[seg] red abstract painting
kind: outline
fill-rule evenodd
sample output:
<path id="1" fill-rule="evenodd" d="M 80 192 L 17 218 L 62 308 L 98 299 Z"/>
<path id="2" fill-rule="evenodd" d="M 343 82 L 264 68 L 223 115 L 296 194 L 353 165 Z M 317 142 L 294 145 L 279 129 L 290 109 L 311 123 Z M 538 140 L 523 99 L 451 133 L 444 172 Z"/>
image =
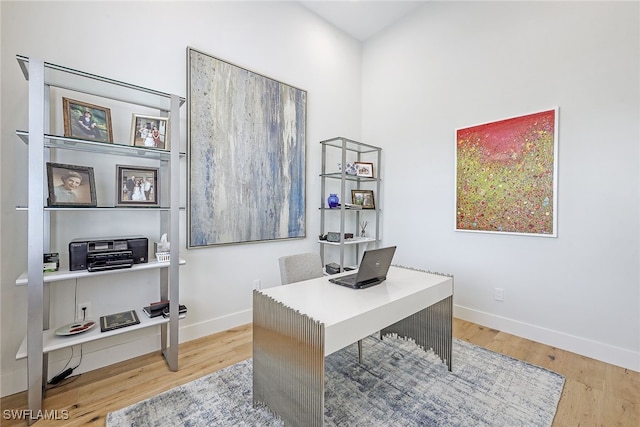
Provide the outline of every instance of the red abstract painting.
<path id="1" fill-rule="evenodd" d="M 545 111 L 456 130 L 456 230 L 556 236 L 557 115 L 557 109 Z"/>

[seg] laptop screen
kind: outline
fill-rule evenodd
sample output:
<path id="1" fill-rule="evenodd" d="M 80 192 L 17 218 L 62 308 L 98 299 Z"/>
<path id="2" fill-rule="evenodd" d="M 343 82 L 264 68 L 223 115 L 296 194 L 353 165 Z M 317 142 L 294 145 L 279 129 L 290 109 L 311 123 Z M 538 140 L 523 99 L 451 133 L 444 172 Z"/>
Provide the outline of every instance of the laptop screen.
<path id="1" fill-rule="evenodd" d="M 357 283 L 365 282 L 374 279 L 386 277 L 396 249 L 396 246 L 391 246 L 383 248 L 370 250 L 365 251 L 357 273 L 356 280 Z"/>

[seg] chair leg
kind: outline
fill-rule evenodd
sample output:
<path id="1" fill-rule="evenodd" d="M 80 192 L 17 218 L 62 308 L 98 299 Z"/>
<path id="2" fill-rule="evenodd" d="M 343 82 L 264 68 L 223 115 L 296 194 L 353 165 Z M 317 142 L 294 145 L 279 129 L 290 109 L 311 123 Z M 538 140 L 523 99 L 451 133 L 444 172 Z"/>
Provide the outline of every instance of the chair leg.
<path id="1" fill-rule="evenodd" d="M 362 340 L 358 340 L 358 352 L 359 362 L 361 365 L 363 361 L 362 352 Z"/>

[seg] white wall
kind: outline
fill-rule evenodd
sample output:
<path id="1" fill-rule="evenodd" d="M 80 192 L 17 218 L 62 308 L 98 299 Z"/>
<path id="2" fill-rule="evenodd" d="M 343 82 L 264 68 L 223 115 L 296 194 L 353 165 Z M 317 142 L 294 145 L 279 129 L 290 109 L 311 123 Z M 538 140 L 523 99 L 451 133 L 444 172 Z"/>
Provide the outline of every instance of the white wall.
<path id="1" fill-rule="evenodd" d="M 384 209 L 385 243 L 398 245 L 396 263 L 454 274 L 456 316 L 625 367 L 640 371 L 639 180 L 640 55 L 639 4 L 635 2 L 430 2 L 402 22 L 364 45 L 363 58 L 363 141 L 385 147 L 386 162 Z M 548 109 L 559 106 L 559 169 L 558 238 L 454 232 L 454 129 Z M 504 303 L 493 300 L 494 288 L 504 288 Z"/>
<path id="2" fill-rule="evenodd" d="M 277 257 L 298 252 L 317 250 L 320 155 L 320 140 L 340 135 L 358 139 L 360 135 L 360 106 L 361 46 L 294 2 L 81 2 L 2 2 L 1 6 L 2 118 L 0 153 L 2 186 L 1 249 L 8 257 L 2 258 L 1 321 L 1 396 L 26 388 L 26 362 L 15 360 L 15 353 L 26 331 L 26 287 L 15 287 L 15 278 L 26 269 L 26 212 L 15 212 L 15 205 L 26 201 L 26 148 L 15 135 L 15 129 L 27 129 L 27 83 L 22 76 L 15 58 L 16 54 L 39 57 L 45 61 L 184 96 L 186 92 L 186 46 L 191 47 L 308 91 L 307 170 L 307 239 L 186 250 L 184 238 L 179 248 L 188 265 L 181 268 L 181 302 L 189 307 L 189 316 L 181 322 L 181 342 L 251 321 L 251 293 L 254 279 L 260 279 L 265 288 L 279 284 Z M 127 276 L 127 282 L 110 279 L 62 283 L 52 286 L 52 327 L 73 321 L 74 300 L 91 302 L 95 315 L 133 308 L 131 301 L 147 302 L 157 293 L 153 273 Z M 134 355 L 147 353 L 158 347 L 158 338 L 148 331 L 84 345 L 84 359 L 77 372 L 94 369 Z M 155 223 L 140 217 L 131 222 L 131 213 L 125 215 L 97 213 L 94 217 L 94 230 L 83 231 L 82 235 L 102 236 L 131 234 L 158 235 Z M 66 243 L 75 234 L 74 223 L 86 219 L 82 214 L 58 215 L 63 224 L 56 229 L 58 250 L 66 261 Z M 113 182 L 112 165 L 95 164 L 105 182 L 99 183 L 98 198 L 112 190 Z M 67 350 L 51 354 L 51 376 L 65 363 L 71 352 Z M 113 119 L 116 131 L 127 135 L 130 128 L 129 114 L 120 121 Z M 93 162 L 85 157 L 72 158 L 78 162 Z M 186 230 L 185 218 L 181 217 L 181 233 Z M 184 133 L 184 116 L 181 125 Z"/>

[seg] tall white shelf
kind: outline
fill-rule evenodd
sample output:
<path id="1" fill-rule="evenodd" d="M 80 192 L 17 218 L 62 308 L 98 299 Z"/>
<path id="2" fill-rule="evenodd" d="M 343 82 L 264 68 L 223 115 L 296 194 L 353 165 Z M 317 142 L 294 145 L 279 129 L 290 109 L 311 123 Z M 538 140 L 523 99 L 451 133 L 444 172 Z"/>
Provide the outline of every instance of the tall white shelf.
<path id="1" fill-rule="evenodd" d="M 362 251 L 372 244 L 377 245 L 380 239 L 380 197 L 381 181 L 380 177 L 381 167 L 381 148 L 342 137 L 337 137 L 321 141 L 322 146 L 321 197 L 320 205 L 321 215 L 320 234 L 324 235 L 328 232 L 340 232 L 340 240 L 336 242 L 320 240 L 320 252 L 323 265 L 327 264 L 330 257 L 327 253 L 329 248 L 336 247 L 339 253 L 337 261 L 341 272 L 345 266 L 345 251 L 348 246 L 355 249 L 354 256 L 358 264 Z M 347 203 L 351 203 L 351 190 L 374 190 L 375 209 L 347 209 Z M 362 162 L 373 163 L 373 177 L 356 176 L 348 174 L 346 164 L 356 162 Z M 331 193 L 337 193 L 341 204 L 339 208 L 329 208 L 327 198 Z M 367 226 L 367 237 L 360 236 L 360 221 L 367 218 L 369 222 Z M 334 215 L 339 215 L 338 230 L 327 224 L 335 224 Z M 345 239 L 345 233 L 352 233 L 354 237 L 350 239 Z"/>
<path id="2" fill-rule="evenodd" d="M 28 170 L 29 176 L 28 207 L 17 207 L 28 212 L 28 229 L 27 272 L 16 279 L 16 286 L 27 286 L 27 334 L 16 355 L 16 359 L 27 358 L 28 380 L 28 407 L 34 414 L 41 410 L 48 373 L 48 352 L 153 326 L 160 326 L 162 351 L 170 370 L 178 371 L 178 341 L 179 265 L 185 262 L 179 259 L 178 244 L 179 240 L 180 158 L 185 153 L 180 153 L 180 108 L 185 102 L 184 98 L 48 63 L 36 58 L 17 55 L 17 60 L 28 83 L 29 131 L 16 131 L 19 138 L 28 145 Z M 130 268 L 92 273 L 85 271 L 70 271 L 62 267 L 58 272 L 43 273 L 43 253 L 50 252 L 51 211 L 60 211 L 98 211 L 107 209 L 137 211 L 144 215 L 154 210 L 160 216 L 160 227 L 174 244 L 170 248 L 170 261 L 164 262 L 150 261 Z M 122 275 L 132 271 L 157 270 L 159 274 L 160 298 L 170 300 L 170 318 L 148 319 L 139 312 L 140 324 L 103 333 L 97 328 L 84 333 L 62 339 L 49 329 L 50 301 L 50 286 L 64 280 L 86 278 L 105 274 Z M 161 207 L 138 208 L 132 207 L 62 208 L 46 207 L 45 166 L 50 150 L 71 150 L 122 156 L 132 159 L 151 159 L 159 162 L 160 193 L 159 198 Z M 139 106 L 157 109 L 160 116 L 170 117 L 170 150 L 129 146 L 125 140 L 118 144 L 108 144 L 49 134 L 49 116 L 50 88 L 61 88 Z M 149 301 L 140 302 L 140 307 Z"/>

